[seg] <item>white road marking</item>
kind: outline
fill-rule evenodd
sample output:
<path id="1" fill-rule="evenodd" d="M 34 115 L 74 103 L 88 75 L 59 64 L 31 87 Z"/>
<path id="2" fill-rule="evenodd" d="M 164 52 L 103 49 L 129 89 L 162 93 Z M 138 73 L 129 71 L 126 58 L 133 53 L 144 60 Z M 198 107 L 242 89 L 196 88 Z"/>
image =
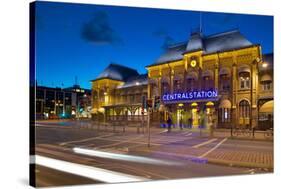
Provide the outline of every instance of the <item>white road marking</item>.
<path id="1" fill-rule="evenodd" d="M 186 131 L 182 133 L 184 135 L 190 133 L 190 131 Z"/>
<path id="2" fill-rule="evenodd" d="M 209 140 L 196 145 L 192 146 L 192 148 L 198 148 L 213 142 L 217 140 L 217 138 L 214 138 Z"/>
<path id="3" fill-rule="evenodd" d="M 228 139 L 229 138 L 224 138 L 223 140 L 219 142 L 216 146 L 206 152 L 200 156 L 198 157 L 201 158 L 202 158 L 206 156 L 210 153 L 216 149 Z"/>
<path id="4" fill-rule="evenodd" d="M 120 144 L 121 144 L 133 141 L 143 137 L 144 136 L 138 136 L 138 137 L 131 139 L 133 138 L 122 141 L 112 144 L 110 144 L 99 146 L 97 147 L 100 148 L 111 147 L 116 146 Z"/>
<path id="5" fill-rule="evenodd" d="M 135 141 L 129 141 L 130 143 L 135 144 L 139 144 L 144 145 L 142 144 L 147 144 L 147 142 Z M 108 139 L 102 138 L 102 140 L 108 141 L 119 142 L 123 142 L 120 140 L 112 139 Z M 96 146 L 97 148 L 100 147 L 92 144 L 90 145 L 85 145 L 83 146 L 91 147 Z M 151 143 L 151 145 L 160 145 L 162 144 L 155 143 Z"/>
<path id="6" fill-rule="evenodd" d="M 69 173 L 80 176 L 86 177 L 95 180 L 97 180 L 108 183 L 132 182 L 141 181 L 145 181 L 149 180 L 149 179 L 138 176 L 131 175 L 123 173 L 112 171 L 91 166 L 74 163 L 69 162 L 46 157 L 38 155 L 35 156 L 36 162 L 36 164 L 51 168 L 57 170 Z"/>
<path id="7" fill-rule="evenodd" d="M 156 159 L 145 157 L 132 155 L 116 153 L 115 151 L 112 152 L 97 150 L 88 149 L 75 147 L 73 150 L 76 153 L 91 156 L 103 158 L 119 160 L 123 161 L 127 161 L 139 163 L 153 164 L 156 165 L 181 165 L 177 162 L 174 162 Z"/>
<path id="8" fill-rule="evenodd" d="M 193 133 L 189 133 L 184 136 L 191 136 L 192 134 Z"/>
<path id="9" fill-rule="evenodd" d="M 165 133 L 169 130 L 167 129 L 165 129 L 165 130 L 158 133 L 158 134 Z"/>
<path id="10" fill-rule="evenodd" d="M 72 141 L 65 142 L 58 144 L 63 146 L 64 145 L 65 145 L 73 143 L 78 143 L 90 141 L 94 139 L 99 139 L 100 138 L 112 136 L 114 134 L 108 134 L 106 135 L 98 136 L 85 139 Z"/>

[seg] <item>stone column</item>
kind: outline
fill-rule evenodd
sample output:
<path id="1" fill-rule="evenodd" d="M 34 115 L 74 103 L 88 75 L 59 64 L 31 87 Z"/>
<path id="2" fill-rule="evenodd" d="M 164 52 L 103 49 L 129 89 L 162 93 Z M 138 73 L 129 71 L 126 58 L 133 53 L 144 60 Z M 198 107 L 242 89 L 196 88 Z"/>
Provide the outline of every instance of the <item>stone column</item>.
<path id="1" fill-rule="evenodd" d="M 169 92 L 173 93 L 174 91 L 174 70 L 175 69 L 171 68 L 170 77 L 170 89 L 171 91 Z"/>
<path id="2" fill-rule="evenodd" d="M 215 65 L 214 81 L 215 85 L 215 89 L 218 90 L 219 88 L 219 87 L 218 84 L 219 86 L 218 79 L 219 75 L 218 70 L 218 61 Z"/>
<path id="3" fill-rule="evenodd" d="M 232 88 L 231 86 L 232 92 L 232 120 L 233 128 L 237 126 L 238 120 L 239 119 L 238 108 L 236 107 L 237 99 L 236 100 L 237 96 L 237 67 L 236 60 L 235 58 L 234 64 L 232 66 L 232 72 L 231 76 L 232 80 Z"/>
<path id="4" fill-rule="evenodd" d="M 252 128 L 257 126 L 257 118 L 258 114 L 257 109 L 257 89 L 258 77 L 257 64 L 256 60 L 254 60 L 251 66 L 251 124 Z"/>
<path id="5" fill-rule="evenodd" d="M 150 76 L 148 79 L 147 92 L 147 98 L 150 99 L 151 97 L 151 87 Z"/>
<path id="6" fill-rule="evenodd" d="M 161 96 L 161 91 L 162 87 L 161 82 L 161 74 L 158 79 L 158 95 Z"/>

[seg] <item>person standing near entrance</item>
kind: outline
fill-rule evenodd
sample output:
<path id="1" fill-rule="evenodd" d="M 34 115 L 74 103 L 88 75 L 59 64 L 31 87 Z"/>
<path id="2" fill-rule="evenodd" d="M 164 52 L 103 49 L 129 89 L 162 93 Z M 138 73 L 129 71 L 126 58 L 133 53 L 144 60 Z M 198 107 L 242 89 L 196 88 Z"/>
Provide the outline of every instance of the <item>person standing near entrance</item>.
<path id="1" fill-rule="evenodd" d="M 168 128 L 168 132 L 172 131 L 171 130 L 172 120 L 169 114 L 167 121 Z"/>
<path id="2" fill-rule="evenodd" d="M 181 112 L 180 116 L 179 125 L 180 129 L 183 130 L 183 112 Z"/>
<path id="3" fill-rule="evenodd" d="M 192 118 L 190 118 L 192 117 L 188 118 L 188 128 L 191 129 L 192 129 Z"/>
<path id="4" fill-rule="evenodd" d="M 182 116 L 179 121 L 179 125 L 181 130 L 183 130 L 183 123 Z"/>

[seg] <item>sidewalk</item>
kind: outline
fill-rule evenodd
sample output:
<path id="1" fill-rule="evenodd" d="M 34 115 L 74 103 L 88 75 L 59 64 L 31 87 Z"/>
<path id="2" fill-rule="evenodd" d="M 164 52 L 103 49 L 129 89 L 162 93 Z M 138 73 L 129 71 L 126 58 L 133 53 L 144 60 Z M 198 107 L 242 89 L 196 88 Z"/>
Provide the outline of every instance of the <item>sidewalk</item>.
<path id="1" fill-rule="evenodd" d="M 273 169 L 273 153 L 268 153 L 262 152 L 264 153 L 256 152 L 244 152 L 246 151 L 239 152 L 227 150 L 219 150 L 212 152 L 205 157 L 207 158 L 209 163 L 221 164 L 225 165 L 234 166 L 248 167 L 255 168 L 262 168 Z"/>
<path id="2" fill-rule="evenodd" d="M 208 163 L 221 165 L 228 166 L 245 167 L 250 168 L 260 168 L 264 169 L 268 171 L 273 171 L 273 152 L 251 152 L 240 150 L 230 150 L 222 149 L 218 148 L 203 157 L 200 156 L 206 152 L 202 149 L 187 148 L 183 146 L 182 147 L 178 146 L 177 147 L 171 146 L 162 146 L 162 149 L 154 146 L 150 147 L 143 147 L 136 149 L 129 150 L 133 153 L 140 154 L 140 153 L 146 156 L 148 155 L 152 156 L 161 157 L 165 156 L 169 158 L 175 158 L 189 160 L 196 163 Z"/>

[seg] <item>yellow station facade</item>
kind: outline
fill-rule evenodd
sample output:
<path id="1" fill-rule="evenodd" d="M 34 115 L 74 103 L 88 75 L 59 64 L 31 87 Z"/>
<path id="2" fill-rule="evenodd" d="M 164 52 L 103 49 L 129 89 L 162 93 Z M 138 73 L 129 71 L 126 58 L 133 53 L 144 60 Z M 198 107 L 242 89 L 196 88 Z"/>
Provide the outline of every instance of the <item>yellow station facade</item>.
<path id="1" fill-rule="evenodd" d="M 155 100 L 151 117 L 152 122 L 156 124 L 164 124 L 168 116 L 172 118 L 174 126 L 183 126 L 190 125 L 194 128 L 201 126 L 205 128 L 209 128 L 211 124 L 217 128 L 243 127 L 264 129 L 273 126 L 273 54 L 262 55 L 262 47 L 258 44 L 253 44 L 248 40 L 237 30 L 234 30 L 208 36 L 204 36 L 201 32 L 195 32 L 190 34 L 189 41 L 172 45 L 153 63 L 147 66 L 147 74 L 142 75 L 138 74 L 136 70 L 119 65 L 113 64 L 109 65 L 99 77 L 92 81 L 93 111 L 93 115 L 102 114 L 106 120 L 116 120 L 120 119 L 139 120 L 147 115 L 146 109 L 143 108 L 143 99 L 151 99 Z"/>

